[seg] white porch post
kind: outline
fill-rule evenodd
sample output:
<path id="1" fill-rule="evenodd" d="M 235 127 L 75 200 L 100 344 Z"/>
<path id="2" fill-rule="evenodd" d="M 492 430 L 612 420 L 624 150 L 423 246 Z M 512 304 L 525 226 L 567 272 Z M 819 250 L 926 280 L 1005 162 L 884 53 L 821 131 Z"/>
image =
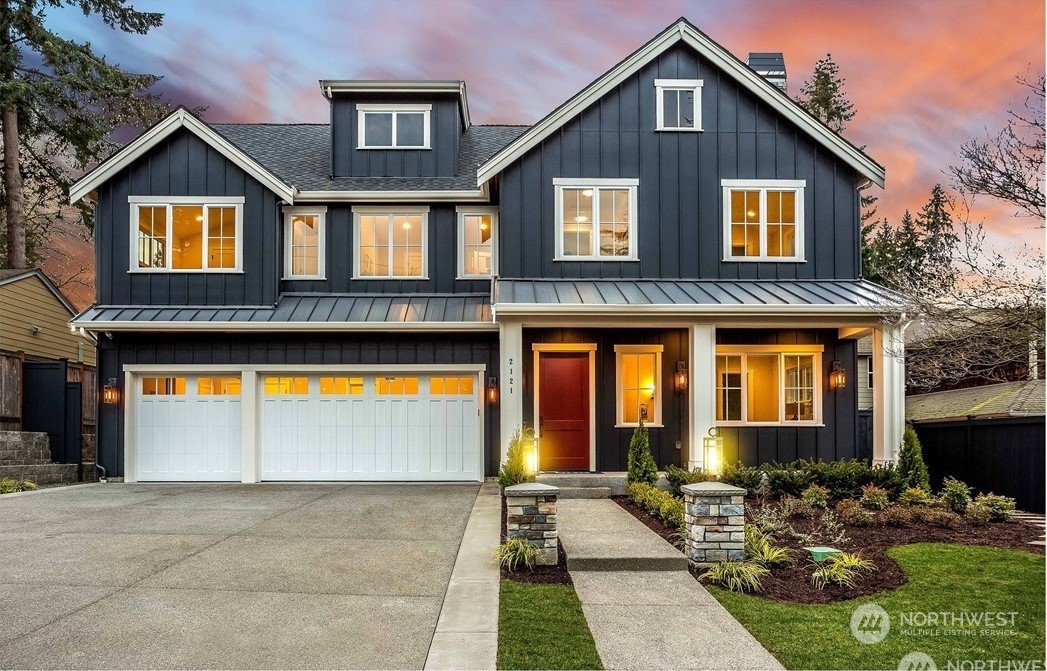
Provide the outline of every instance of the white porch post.
<path id="1" fill-rule="evenodd" d="M 499 421 L 500 431 L 499 460 L 498 467 L 505 460 L 507 447 L 513 431 L 523 423 L 523 387 L 522 383 L 523 365 L 523 349 L 522 326 L 520 322 L 503 322 L 499 324 L 500 381 Z"/>
<path id="2" fill-rule="evenodd" d="M 873 397 L 873 463 L 878 464 L 888 461 L 896 462 L 905 422 L 905 382 L 903 325 L 885 325 L 873 329 L 873 374 L 874 382 Z"/>
<path id="3" fill-rule="evenodd" d="M 256 483 L 260 481 L 258 428 L 258 377 L 256 371 L 243 371 L 241 379 L 241 483 Z"/>
<path id="4" fill-rule="evenodd" d="M 715 376 L 716 354 L 716 326 L 707 324 L 694 324 L 689 327 L 689 355 L 691 371 L 688 387 L 688 427 L 689 425 L 687 464 L 688 468 L 704 467 L 703 438 L 708 435 L 709 429 L 715 426 Z"/>

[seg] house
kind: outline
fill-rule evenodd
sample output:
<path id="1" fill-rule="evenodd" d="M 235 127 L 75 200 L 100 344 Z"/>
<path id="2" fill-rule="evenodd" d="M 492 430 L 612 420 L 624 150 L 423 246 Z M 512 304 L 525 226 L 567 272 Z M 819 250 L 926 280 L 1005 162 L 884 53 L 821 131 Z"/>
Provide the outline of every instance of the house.
<path id="1" fill-rule="evenodd" d="M 26 359 L 43 361 L 64 359 L 90 366 L 95 365 L 95 346 L 92 339 L 70 328 L 70 322 L 78 312 L 49 278 L 39 269 L 0 269 L 0 352 L 13 355 L 21 352 Z"/>
<path id="2" fill-rule="evenodd" d="M 496 473 L 511 432 L 524 423 L 537 429 L 540 469 L 623 471 L 630 435 L 641 420 L 649 427 L 657 464 L 710 465 L 712 461 L 850 457 L 856 446 L 856 338 L 872 334 L 876 375 L 875 458 L 892 460 L 904 423 L 900 330 L 882 318 L 902 303 L 897 295 L 859 278 L 859 186 L 884 183 L 884 168 L 799 108 L 779 89 L 682 18 L 531 127 L 473 125 L 463 81 L 320 81 L 332 118 L 323 125 L 209 125 L 180 108 L 74 184 L 69 196 L 96 203 L 97 301 L 75 323 L 99 334 L 100 369 L 116 382 L 101 418 L 101 459 L 111 474 L 139 480 L 478 480 Z M 715 427 L 723 445 L 704 445 Z"/>

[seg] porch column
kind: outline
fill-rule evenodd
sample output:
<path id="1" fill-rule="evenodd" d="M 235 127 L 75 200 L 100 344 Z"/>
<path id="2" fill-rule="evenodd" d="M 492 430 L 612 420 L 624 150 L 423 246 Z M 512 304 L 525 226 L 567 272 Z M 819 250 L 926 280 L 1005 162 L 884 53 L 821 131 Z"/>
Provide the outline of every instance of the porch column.
<path id="1" fill-rule="evenodd" d="M 258 377 L 256 372 L 252 370 L 242 371 L 241 382 L 241 483 L 256 483 L 260 481 L 258 427 Z"/>
<path id="2" fill-rule="evenodd" d="M 505 461 L 507 447 L 513 431 L 523 423 L 523 387 L 522 383 L 523 365 L 523 349 L 522 326 L 520 322 L 503 322 L 499 324 L 500 380 L 499 420 L 500 430 L 500 443 L 498 448 L 499 460 L 498 466 Z"/>
<path id="3" fill-rule="evenodd" d="M 873 329 L 873 354 L 872 358 L 874 383 L 873 396 L 873 463 L 878 464 L 888 461 L 896 462 L 898 450 L 901 443 L 905 420 L 905 394 L 904 342 L 903 337 L 905 325 L 884 325 Z"/>
<path id="4" fill-rule="evenodd" d="M 689 344 L 690 378 L 688 386 L 688 417 L 687 468 L 704 467 L 703 438 L 708 435 L 709 429 L 715 426 L 715 400 L 716 326 L 708 324 L 694 324 L 689 327 Z"/>

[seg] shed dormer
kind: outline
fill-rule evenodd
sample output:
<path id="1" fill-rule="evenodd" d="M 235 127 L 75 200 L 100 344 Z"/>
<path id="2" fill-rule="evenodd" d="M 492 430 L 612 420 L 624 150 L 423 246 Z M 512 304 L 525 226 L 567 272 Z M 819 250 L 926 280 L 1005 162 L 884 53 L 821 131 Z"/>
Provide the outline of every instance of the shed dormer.
<path id="1" fill-rule="evenodd" d="M 470 124 L 465 85 L 462 81 L 363 81 L 320 80 L 321 89 L 331 103 L 332 176 L 337 177 L 424 177 L 455 176 L 462 133 Z"/>

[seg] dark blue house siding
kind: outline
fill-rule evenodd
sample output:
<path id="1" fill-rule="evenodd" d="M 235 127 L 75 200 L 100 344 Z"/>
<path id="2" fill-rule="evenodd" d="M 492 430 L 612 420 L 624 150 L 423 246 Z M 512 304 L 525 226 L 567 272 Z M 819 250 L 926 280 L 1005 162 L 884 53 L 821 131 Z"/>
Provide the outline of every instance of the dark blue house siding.
<path id="1" fill-rule="evenodd" d="M 331 334 L 293 333 L 280 334 L 114 334 L 112 339 L 100 338 L 98 366 L 100 379 L 116 378 L 122 382 L 124 366 L 138 364 L 171 365 L 173 371 L 185 365 L 295 365 L 304 367 L 330 365 L 416 365 L 437 364 L 486 365 L 486 376 L 498 376 L 499 355 L 497 333 L 461 334 L 351 334 L 347 333 Z M 97 449 L 99 461 L 112 476 L 123 476 L 124 415 L 122 406 L 99 404 Z M 485 476 L 497 474 L 499 462 L 498 440 L 499 430 L 497 406 L 484 402 L 484 430 Z"/>
<path id="2" fill-rule="evenodd" d="M 454 176 L 456 172 L 458 152 L 462 128 L 457 96 L 433 94 L 375 94 L 355 96 L 336 95 L 331 104 L 332 152 L 332 174 L 336 177 L 415 177 Z M 430 150 L 358 150 L 358 125 L 356 104 L 403 104 L 432 104 L 430 115 Z"/>
<path id="3" fill-rule="evenodd" d="M 275 223 L 280 219 L 278 197 L 222 155 L 187 130 L 176 133 L 99 188 L 96 217 L 100 224 L 95 229 L 97 302 L 101 304 L 124 305 L 268 305 L 276 302 L 281 259 Z M 129 196 L 201 196 L 243 196 L 245 200 L 243 211 L 242 272 L 129 272 L 131 236 Z"/>
<path id="4" fill-rule="evenodd" d="M 686 46 L 678 45 L 660 56 L 581 113 L 504 171 L 501 178 L 501 275 L 505 277 L 604 278 L 831 279 L 857 278 L 859 270 L 857 173 L 753 95 Z M 639 262 L 554 262 L 555 238 L 555 177 L 638 178 Z M 723 263 L 722 179 L 806 179 L 804 240 L 806 263 Z M 702 132 L 655 132 L 655 78 L 702 79 Z"/>

